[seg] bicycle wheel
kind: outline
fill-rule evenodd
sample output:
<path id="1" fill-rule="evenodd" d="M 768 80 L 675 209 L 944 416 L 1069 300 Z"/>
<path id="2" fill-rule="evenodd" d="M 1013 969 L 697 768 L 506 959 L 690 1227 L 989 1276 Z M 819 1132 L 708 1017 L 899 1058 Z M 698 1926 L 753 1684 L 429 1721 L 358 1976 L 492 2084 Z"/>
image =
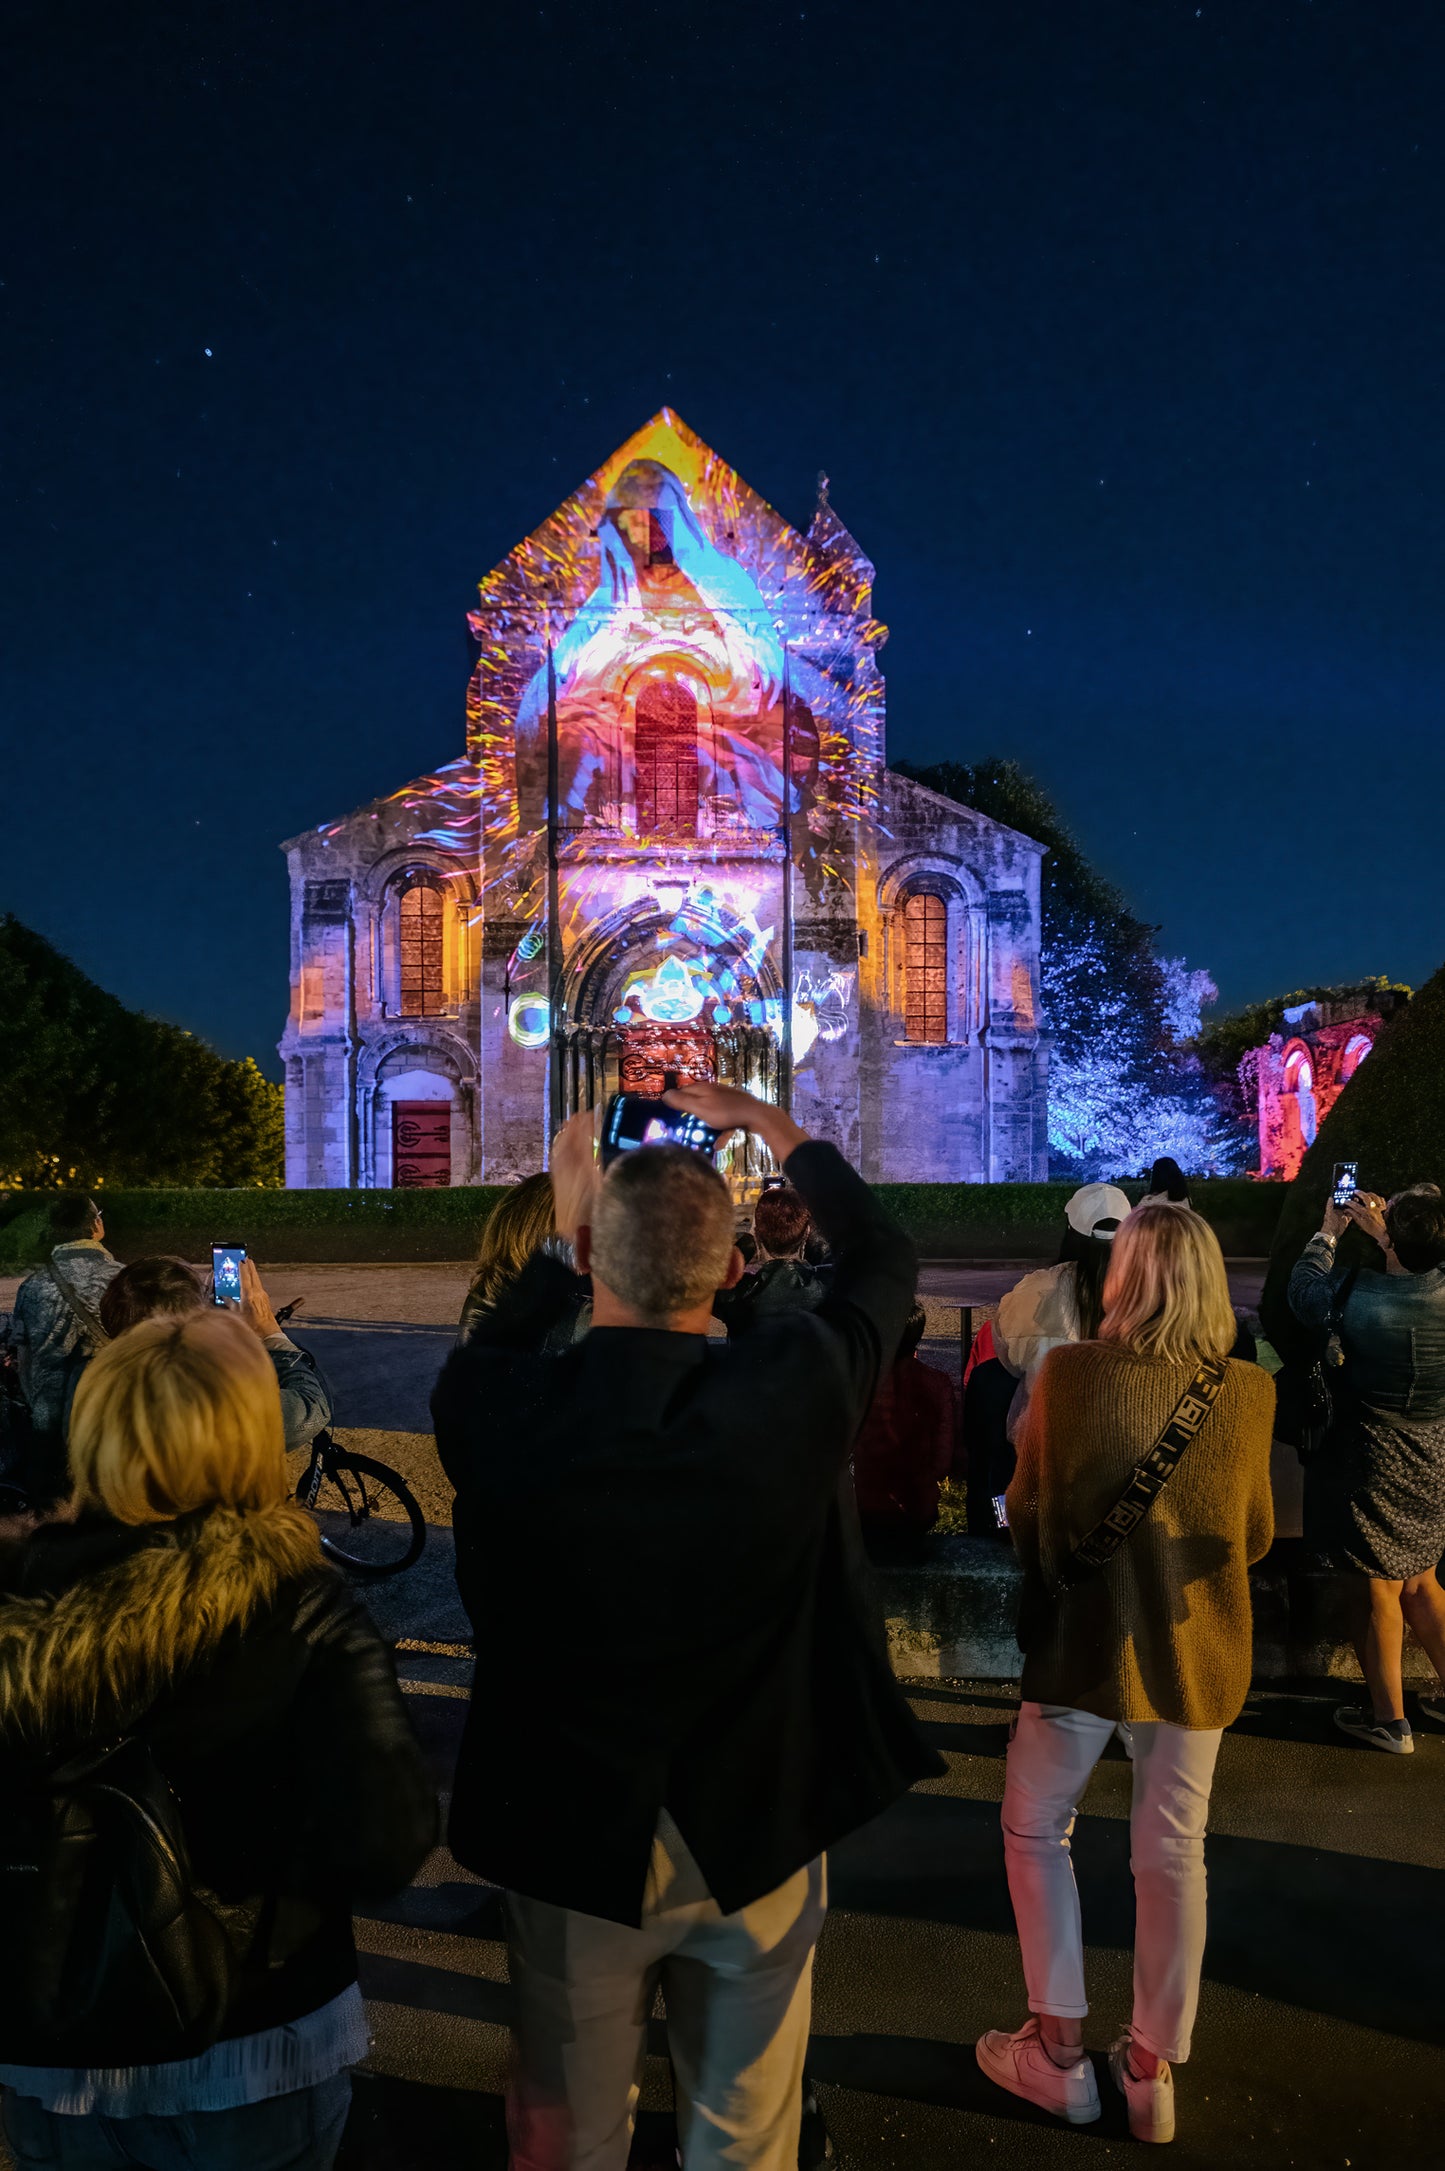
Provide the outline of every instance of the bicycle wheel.
<path id="1" fill-rule="evenodd" d="M 418 1560 L 426 1541 L 426 1526 L 421 1510 L 400 1476 L 383 1464 L 361 1454 L 336 1449 L 325 1459 L 312 1509 L 320 1526 L 323 1551 L 351 1573 L 365 1577 L 381 1577 L 401 1572 Z M 304 1499 L 309 1488 L 304 1478 L 297 1495 Z"/>

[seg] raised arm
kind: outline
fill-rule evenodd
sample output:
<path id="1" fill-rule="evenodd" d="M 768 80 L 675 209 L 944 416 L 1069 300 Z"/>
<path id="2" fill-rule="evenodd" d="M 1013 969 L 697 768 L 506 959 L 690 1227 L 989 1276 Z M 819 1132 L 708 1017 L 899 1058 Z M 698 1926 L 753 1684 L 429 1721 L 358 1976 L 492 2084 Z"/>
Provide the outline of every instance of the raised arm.
<path id="1" fill-rule="evenodd" d="M 833 1277 L 829 1294 L 813 1318 L 824 1322 L 837 1336 L 846 1367 L 857 1423 L 862 1422 L 882 1368 L 893 1359 L 915 1297 L 918 1260 L 911 1240 L 834 1146 L 808 1137 L 786 1112 L 730 1086 L 690 1085 L 664 1096 L 675 1105 L 688 1108 L 721 1131 L 746 1128 L 763 1141 L 805 1201 L 816 1226 L 833 1251 Z"/>
<path id="2" fill-rule="evenodd" d="M 1306 1326 L 1321 1328 L 1328 1326 L 1334 1302 L 1335 1239 L 1332 1235 L 1323 1230 L 1311 1238 L 1291 1272 L 1287 1288 L 1288 1303 L 1296 1319 Z"/>

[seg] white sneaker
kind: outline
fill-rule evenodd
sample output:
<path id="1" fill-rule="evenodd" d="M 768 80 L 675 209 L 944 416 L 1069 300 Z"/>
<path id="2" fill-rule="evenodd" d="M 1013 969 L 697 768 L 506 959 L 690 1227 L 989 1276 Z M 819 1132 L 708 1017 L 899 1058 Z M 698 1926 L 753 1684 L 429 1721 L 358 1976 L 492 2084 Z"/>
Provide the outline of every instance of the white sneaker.
<path id="1" fill-rule="evenodd" d="M 1041 2040 L 1038 2018 L 1032 2016 L 1018 2032 L 987 2031 L 976 2044 L 977 2063 L 985 2074 L 1003 2088 L 1071 2124 L 1091 2123 L 1100 2117 L 1101 2106 L 1092 2063 L 1082 2051 L 1076 2063 L 1066 2069 L 1056 2063 Z"/>
<path id="2" fill-rule="evenodd" d="M 1428 1694 L 1421 1694 L 1417 1699 L 1420 1712 L 1434 1723 L 1440 1725 L 1445 1725 L 1445 1691 L 1438 1691 Z"/>
<path id="3" fill-rule="evenodd" d="M 1375 1718 L 1370 1707 L 1366 1705 L 1339 1706 L 1334 1713 L 1334 1723 L 1342 1732 L 1367 1745 L 1391 1754 L 1399 1755 L 1413 1753 L 1414 1744 L 1410 1724 L 1404 1719 L 1380 1720 Z"/>
<path id="4" fill-rule="evenodd" d="M 1171 2069 L 1166 2062 L 1156 2078 L 1142 2079 L 1135 2075 L 1127 2063 L 1132 2032 L 1127 2027 L 1110 2049 L 1108 2056 L 1111 2075 L 1125 2097 L 1131 2135 L 1142 2142 L 1167 2143 L 1173 2140 L 1175 2133 L 1174 2089 Z"/>

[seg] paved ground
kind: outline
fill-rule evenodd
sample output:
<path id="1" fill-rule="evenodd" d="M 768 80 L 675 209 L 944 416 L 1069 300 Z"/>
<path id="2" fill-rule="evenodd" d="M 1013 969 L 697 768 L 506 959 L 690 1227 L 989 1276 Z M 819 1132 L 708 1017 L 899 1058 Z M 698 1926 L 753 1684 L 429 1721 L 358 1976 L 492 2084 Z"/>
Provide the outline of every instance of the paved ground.
<path id="1" fill-rule="evenodd" d="M 1445 1983 L 1437 1956 L 1445 1851 L 1445 1737 L 1423 1738 L 1412 1761 L 1385 1759 L 1330 1736 L 1328 1698 L 1259 1696 L 1224 1744 L 1210 1837 L 1211 1937 L 1195 2056 L 1180 2073 L 1177 2166 L 1438 2167 L 1445 2158 Z M 914 1701 L 950 1767 L 834 1854 L 831 1915 L 820 1950 L 811 2065 L 846 2171 L 954 2171 L 959 2164 L 1048 2167 L 1126 2160 L 1134 2149 L 1110 2094 L 1099 2126 L 1068 2130 L 993 2090 L 977 2071 L 970 2046 L 982 2028 L 1021 2019 L 1024 2005 L 996 1823 L 1011 1692 L 999 1684 L 919 1683 Z M 358 1924 L 376 2050 L 358 2090 L 339 2170 L 501 2171 L 507 1996 L 496 1894 L 439 1852 L 408 1895 Z M 1127 1870 L 1128 1765 L 1111 1751 L 1092 1784 L 1075 1837 L 1095 2003 L 1088 2039 L 1098 2048 L 1127 2010 L 1131 1903 Z M 400 1655 L 415 1713 L 444 1786 L 464 1709 L 465 1659 L 412 1651 Z M 671 2164 L 666 2064 L 649 2057 L 634 2166 Z"/>

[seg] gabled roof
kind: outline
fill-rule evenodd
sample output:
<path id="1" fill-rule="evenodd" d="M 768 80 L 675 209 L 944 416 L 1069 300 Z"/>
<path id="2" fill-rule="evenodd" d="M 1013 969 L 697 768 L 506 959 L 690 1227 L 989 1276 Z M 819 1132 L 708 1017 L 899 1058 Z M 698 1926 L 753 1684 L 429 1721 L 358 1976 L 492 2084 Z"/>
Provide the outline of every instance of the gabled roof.
<path id="1" fill-rule="evenodd" d="M 1051 848 L 1024 833 L 959 801 L 939 792 L 890 767 L 886 772 L 885 789 L 892 792 L 904 791 L 928 800 L 944 814 L 956 821 L 961 818 L 1013 837 L 1025 848 L 1041 858 L 1048 855 Z"/>
<path id="2" fill-rule="evenodd" d="M 818 509 L 806 535 L 795 528 L 673 410 L 664 406 L 619 446 L 538 528 L 516 545 L 479 584 L 482 606 L 540 600 L 545 591 L 563 602 L 582 580 L 584 558 L 610 492 L 630 462 L 653 459 L 676 475 L 699 517 L 726 530 L 743 520 L 768 526 L 785 556 L 814 565 L 818 594 L 849 590 L 853 609 L 866 599 L 875 570 L 828 503 L 825 478 L 821 478 Z M 853 577 L 845 584 L 838 579 L 845 563 Z"/>

